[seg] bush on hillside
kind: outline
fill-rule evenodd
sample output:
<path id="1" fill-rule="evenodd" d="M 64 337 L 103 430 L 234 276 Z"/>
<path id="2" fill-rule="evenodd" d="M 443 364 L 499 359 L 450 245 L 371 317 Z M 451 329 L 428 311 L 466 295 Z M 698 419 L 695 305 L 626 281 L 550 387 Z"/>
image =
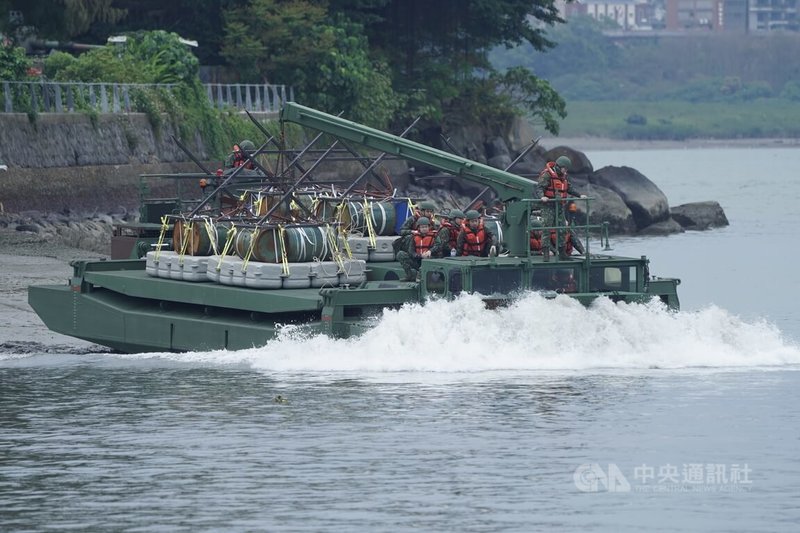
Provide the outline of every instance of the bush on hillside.
<path id="1" fill-rule="evenodd" d="M 800 81 L 793 80 L 786 83 L 783 88 L 781 92 L 780 97 L 791 101 L 800 101 Z"/>

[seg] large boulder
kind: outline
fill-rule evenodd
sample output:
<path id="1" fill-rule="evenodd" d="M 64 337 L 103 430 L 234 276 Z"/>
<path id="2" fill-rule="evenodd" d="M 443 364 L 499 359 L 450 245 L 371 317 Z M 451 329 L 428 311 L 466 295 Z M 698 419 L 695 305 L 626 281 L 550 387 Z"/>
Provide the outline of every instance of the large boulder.
<path id="1" fill-rule="evenodd" d="M 492 157 L 488 159 L 487 163 L 488 165 L 499 169 L 504 170 L 510 166 L 512 162 L 512 160 L 509 154 L 500 154 Z"/>
<path id="2" fill-rule="evenodd" d="M 566 146 L 558 146 L 547 151 L 544 155 L 547 161 L 554 161 L 561 156 L 567 156 L 573 164 L 569 170 L 569 175 L 579 175 L 583 174 L 588 175 L 593 172 L 593 166 L 586 155 L 582 152 Z"/>
<path id="3" fill-rule="evenodd" d="M 658 222 L 667 220 L 670 216 L 668 201 L 664 193 L 650 180 L 638 171 L 626 166 L 619 167 L 615 166 L 607 166 L 596 171 L 588 178 L 592 184 L 609 188 L 619 195 L 632 212 L 637 228 L 642 229 Z"/>
<path id="4" fill-rule="evenodd" d="M 620 233 L 627 234 L 634 233 L 637 229 L 632 212 L 617 193 L 612 190 L 602 186 L 587 183 L 585 184 L 574 184 L 576 190 L 592 199 L 590 206 L 590 216 L 588 221 L 592 224 L 609 223 L 609 230 L 613 233 Z M 585 221 L 586 201 L 576 201 L 579 220 Z"/>
<path id="5" fill-rule="evenodd" d="M 652 235 L 657 236 L 662 235 L 666 235 L 683 232 L 684 230 L 678 222 L 671 218 L 652 224 L 640 230 L 637 234 L 644 235 Z"/>
<path id="6" fill-rule="evenodd" d="M 546 150 L 538 144 L 531 150 L 526 153 L 524 157 L 511 168 L 510 172 L 534 179 L 536 178 L 544 167 L 547 161 L 545 157 Z M 528 147 L 526 146 L 514 152 L 514 160 Z"/>
<path id="7" fill-rule="evenodd" d="M 676 221 L 685 229 L 690 230 L 704 230 L 715 227 L 721 227 L 730 225 L 722 208 L 718 202 L 714 201 L 705 201 L 684 204 L 677 206 L 671 208 L 671 216 Z"/>
<path id="8" fill-rule="evenodd" d="M 510 152 L 508 146 L 502 137 L 497 136 L 489 139 L 487 141 L 484 145 L 487 159 L 490 159 L 499 156 L 503 156 L 510 157 Z"/>
<path id="9" fill-rule="evenodd" d="M 512 120 L 508 134 L 508 144 L 512 151 L 519 153 L 531 142 L 537 137 L 536 133 L 532 125 L 524 118 L 516 116 Z"/>

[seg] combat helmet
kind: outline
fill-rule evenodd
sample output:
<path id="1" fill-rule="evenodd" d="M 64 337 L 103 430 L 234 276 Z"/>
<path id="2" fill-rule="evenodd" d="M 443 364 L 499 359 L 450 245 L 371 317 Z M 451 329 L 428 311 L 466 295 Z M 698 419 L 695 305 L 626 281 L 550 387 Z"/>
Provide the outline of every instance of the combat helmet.
<path id="1" fill-rule="evenodd" d="M 421 210 L 429 210 L 434 211 L 436 210 L 436 206 L 433 201 L 426 200 L 421 202 L 420 201 L 419 208 Z"/>
<path id="2" fill-rule="evenodd" d="M 572 163 L 569 157 L 562 155 L 563 156 L 559 156 L 556 160 L 556 165 L 566 170 L 570 170 L 572 165 Z"/>
<path id="3" fill-rule="evenodd" d="M 426 225 L 430 226 L 430 220 L 426 217 L 419 217 L 417 220 L 416 224 L 418 227 L 424 225 Z"/>
<path id="4" fill-rule="evenodd" d="M 480 218 L 480 214 L 478 211 L 474 210 L 468 210 L 465 215 L 466 220 L 475 220 Z"/>
<path id="5" fill-rule="evenodd" d="M 255 151 L 255 146 L 253 142 L 249 140 L 242 140 L 239 144 L 240 149 L 249 153 Z"/>
<path id="6" fill-rule="evenodd" d="M 458 209 L 452 209 L 448 214 L 448 218 L 452 220 L 456 219 L 457 218 L 465 218 L 465 216 L 464 212 Z"/>

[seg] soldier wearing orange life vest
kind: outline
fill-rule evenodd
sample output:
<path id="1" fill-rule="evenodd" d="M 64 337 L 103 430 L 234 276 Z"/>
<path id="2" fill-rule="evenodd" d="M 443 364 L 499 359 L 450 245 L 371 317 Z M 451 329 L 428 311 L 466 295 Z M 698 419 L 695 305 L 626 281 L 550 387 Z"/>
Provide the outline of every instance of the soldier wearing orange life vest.
<path id="1" fill-rule="evenodd" d="M 465 216 L 467 222 L 463 226 L 458 236 L 456 246 L 460 256 L 477 256 L 486 257 L 490 255 L 496 255 L 496 250 L 495 235 L 484 226 L 483 221 L 479 213 L 474 210 L 468 210 Z"/>
<path id="2" fill-rule="evenodd" d="M 226 169 L 236 168 L 243 166 L 249 170 L 254 170 L 254 165 L 247 157 L 246 153 L 253 153 L 256 149 L 254 144 L 249 140 L 243 140 L 239 144 L 234 145 L 231 153 L 226 160 L 224 165 Z"/>
<path id="3" fill-rule="evenodd" d="M 430 222 L 434 222 L 434 216 L 436 208 L 436 203 L 426 200 L 421 202 L 414 214 L 406 219 L 403 224 L 400 231 L 400 236 L 410 235 L 413 231 L 417 229 L 418 221 L 419 217 L 426 217 Z"/>
<path id="4" fill-rule="evenodd" d="M 420 203 L 412 215 L 406 218 L 399 232 L 400 237 L 393 242 L 393 248 L 396 254 L 403 250 L 407 249 L 409 242 L 409 238 L 417 228 L 418 221 L 420 217 L 426 218 L 431 222 L 435 224 L 434 216 L 436 208 L 436 203 L 426 200 Z M 432 229 L 435 226 L 431 225 Z"/>
<path id="5" fill-rule="evenodd" d="M 431 257 L 431 250 L 435 244 L 436 234 L 432 231 L 430 220 L 426 217 L 419 217 L 417 220 L 417 229 L 409 236 L 407 248 L 397 252 L 397 259 L 402 266 L 406 274 L 405 281 L 415 281 L 420 267 L 422 259 Z"/>
<path id="6" fill-rule="evenodd" d="M 440 227 L 437 232 L 436 241 L 432 251 L 433 257 L 445 257 L 458 255 L 457 239 L 465 219 L 465 215 L 461 210 L 455 209 L 450 211 L 446 218 L 443 219 Z"/>
<path id="7" fill-rule="evenodd" d="M 576 197 L 586 198 L 571 187 L 568 180 L 567 173 L 571 165 L 571 160 L 565 156 L 559 156 L 555 162 L 548 162 L 538 178 L 538 184 L 541 190 L 543 226 L 548 227 L 558 227 L 556 234 L 558 242 L 559 259 L 567 259 L 569 256 L 566 249 L 567 234 L 565 212 L 567 208 L 567 198 L 571 196 Z M 542 251 L 548 258 L 553 248 L 549 239 L 544 239 L 542 243 Z"/>
<path id="8" fill-rule="evenodd" d="M 584 254 L 585 250 L 579 238 L 574 235 L 572 231 L 568 230 L 565 235 L 564 249 L 565 255 L 570 256 L 575 249 L 580 254 Z M 530 232 L 530 251 L 542 255 L 542 249 L 543 231 L 540 229 L 532 229 Z M 552 249 L 556 246 L 556 230 L 550 230 L 550 245 Z M 535 221 L 533 225 L 541 228 L 541 222 Z"/>

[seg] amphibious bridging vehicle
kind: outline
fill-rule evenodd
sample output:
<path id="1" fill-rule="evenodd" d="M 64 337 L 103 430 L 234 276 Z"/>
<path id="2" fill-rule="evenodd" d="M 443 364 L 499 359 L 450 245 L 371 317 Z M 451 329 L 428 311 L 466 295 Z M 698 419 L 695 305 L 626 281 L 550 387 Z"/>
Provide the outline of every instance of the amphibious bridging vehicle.
<path id="1" fill-rule="evenodd" d="M 502 304 L 522 291 L 541 291 L 548 297 L 563 293 L 588 305 L 600 296 L 623 302 L 641 302 L 658 297 L 670 308 L 678 309 L 677 279 L 651 277 L 647 257 L 633 258 L 591 253 L 589 235 L 602 233 L 603 224 L 588 224 L 590 199 L 585 199 L 586 224 L 569 226 L 568 230 L 584 238 L 585 254 L 568 258 L 532 253 L 530 239 L 539 198 L 535 181 L 293 103 L 285 104 L 279 118 L 321 132 L 304 150 L 289 152 L 283 146 L 274 153 L 291 160 L 280 173 L 258 159 L 276 141 L 271 137 L 258 149 L 244 155 L 249 163 L 216 175 L 203 167 L 203 198 L 190 204 L 148 204 L 150 218 L 137 227 L 144 233 L 115 236 L 118 244 L 128 241 L 129 259 L 75 262 L 73 275 L 66 285 L 29 287 L 29 303 L 51 330 L 126 352 L 240 349 L 263 345 L 286 324 L 302 325 L 309 334 L 320 333 L 341 337 L 357 335 L 369 328 L 381 310 L 434 298 L 451 298 L 465 292 L 480 294 L 489 306 Z M 355 187 L 366 176 L 381 178 L 374 170 L 383 157 L 402 158 L 492 189 L 503 206 L 495 218 L 488 217 L 501 244 L 498 257 L 443 257 L 422 260 L 417 281 L 400 281 L 406 276 L 391 247 L 403 221 L 412 213 L 413 199 L 396 197 L 390 187 L 381 193 Z M 337 146 L 344 147 L 366 170 L 344 190 L 311 179 L 317 164 Z M 309 169 L 300 162 L 323 133 L 336 140 Z M 350 146 L 350 142 L 383 154 L 370 164 Z M 160 220 L 153 224 L 154 205 Z M 288 178 L 299 171 L 300 179 Z"/>

